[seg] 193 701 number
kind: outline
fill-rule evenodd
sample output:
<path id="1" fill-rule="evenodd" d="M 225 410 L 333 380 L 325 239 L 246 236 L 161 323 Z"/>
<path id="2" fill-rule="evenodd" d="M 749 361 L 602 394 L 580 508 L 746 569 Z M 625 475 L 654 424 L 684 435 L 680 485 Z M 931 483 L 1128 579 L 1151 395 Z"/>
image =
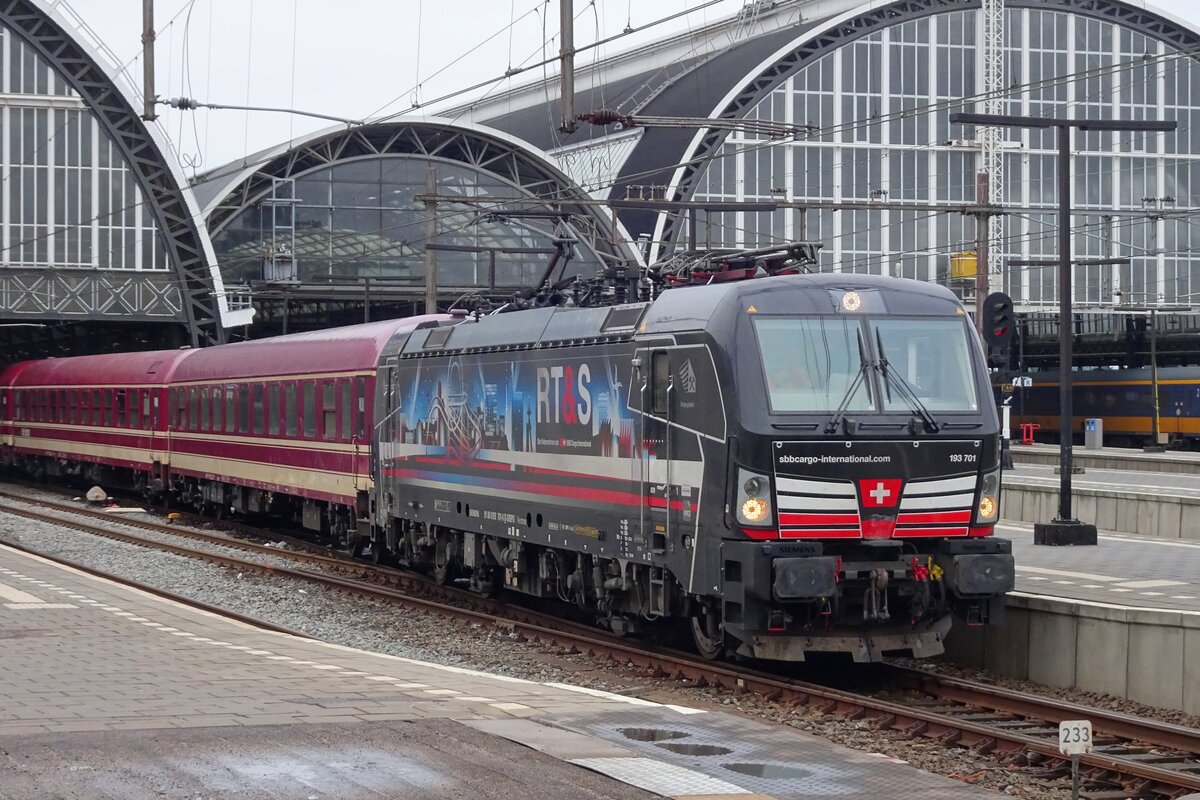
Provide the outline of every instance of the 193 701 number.
<path id="1" fill-rule="evenodd" d="M 950 455 L 949 460 L 953 463 L 973 463 L 978 459 L 976 454 L 955 453 Z"/>

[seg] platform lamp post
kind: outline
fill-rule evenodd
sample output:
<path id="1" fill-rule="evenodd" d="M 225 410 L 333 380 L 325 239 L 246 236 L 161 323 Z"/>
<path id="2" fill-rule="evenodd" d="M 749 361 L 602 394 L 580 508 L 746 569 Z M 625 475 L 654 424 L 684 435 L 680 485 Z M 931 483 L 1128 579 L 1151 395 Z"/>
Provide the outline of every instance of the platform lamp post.
<path id="1" fill-rule="evenodd" d="M 1059 243 L 1058 263 L 1059 269 L 1060 477 L 1059 513 L 1050 523 L 1035 523 L 1034 544 L 1055 545 L 1097 544 L 1097 531 L 1094 524 L 1084 523 L 1074 517 L 1072 506 L 1073 432 L 1073 416 L 1072 373 L 1073 349 L 1071 249 L 1072 238 L 1070 193 L 1071 185 L 1071 129 L 1106 131 L 1153 132 L 1177 130 L 1175 121 L 1125 120 L 1096 120 L 967 113 L 950 114 L 950 124 L 1014 128 L 1055 128 L 1057 132 L 1059 207 L 1058 215 Z"/>

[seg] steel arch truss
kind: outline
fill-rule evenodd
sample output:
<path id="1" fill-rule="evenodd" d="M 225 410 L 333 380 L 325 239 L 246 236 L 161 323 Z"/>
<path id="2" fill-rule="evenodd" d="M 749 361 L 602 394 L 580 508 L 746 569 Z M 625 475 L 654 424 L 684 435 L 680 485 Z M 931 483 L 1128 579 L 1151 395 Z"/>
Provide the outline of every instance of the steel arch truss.
<path id="1" fill-rule="evenodd" d="M 743 117 L 790 76 L 832 51 L 885 27 L 940 13 L 979 9 L 981 0 L 902 0 L 884 6 L 867 9 L 856 16 L 826 30 L 804 35 L 803 41 L 784 56 L 744 83 L 740 91 L 714 116 L 735 119 Z M 1076 14 L 1121 25 L 1138 31 L 1200 58 L 1200 33 L 1185 28 L 1148 10 L 1115 0 L 1006 0 L 1008 8 L 1030 8 Z M 693 196 L 700 176 L 729 134 L 729 130 L 707 129 L 693 150 L 681 159 L 682 175 L 669 189 L 667 200 L 689 200 Z M 661 239 L 665 244 L 665 252 L 669 253 L 680 228 L 681 214 L 664 212 L 664 224 Z"/>
<path id="2" fill-rule="evenodd" d="M 79 96 L 120 153 L 149 204 L 175 275 L 109 270 L 58 270 L 49 278 L 44 270 L 0 269 L 0 311 L 20 317 L 57 320 L 88 319 L 126 319 L 173 320 L 186 324 L 193 345 L 224 341 L 217 290 L 205 251 L 206 230 L 188 203 L 186 191 L 168 165 L 165 154 L 130 103 L 96 59 L 34 0 L 0 0 L 0 24 L 26 43 L 57 71 Z M 44 285 L 31 296 L 24 289 L 41 278 Z M 22 301 L 15 305 L 8 304 L 13 297 Z"/>
<path id="3" fill-rule="evenodd" d="M 268 157 L 228 190 L 208 211 L 208 229 L 214 238 L 240 213 L 270 195 L 276 180 L 300 177 L 309 172 L 359 158 L 411 155 L 457 163 L 501 178 L 558 211 L 569 213 L 580 241 L 606 263 L 625 263 L 629 255 L 612 242 L 611 220 L 600 213 L 595 205 L 576 202 L 588 199 L 585 193 L 564 177 L 556 174 L 536 155 L 518 145 L 482 132 L 441 122 L 407 122 L 371 123 L 330 133 L 298 144 L 280 154 Z M 505 198 L 496 198 L 496 206 L 502 205 Z M 526 198 L 518 207 L 529 208 Z"/>

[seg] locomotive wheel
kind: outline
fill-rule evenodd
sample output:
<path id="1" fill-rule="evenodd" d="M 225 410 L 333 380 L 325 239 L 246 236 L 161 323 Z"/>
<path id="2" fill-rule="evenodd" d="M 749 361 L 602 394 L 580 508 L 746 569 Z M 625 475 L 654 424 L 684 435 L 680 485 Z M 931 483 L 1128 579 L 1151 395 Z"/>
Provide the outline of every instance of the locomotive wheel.
<path id="1" fill-rule="evenodd" d="M 707 660 L 716 660 L 724 654 L 724 634 L 720 627 L 720 622 L 715 613 L 702 613 L 690 617 L 690 625 L 694 643 L 699 654 Z"/>

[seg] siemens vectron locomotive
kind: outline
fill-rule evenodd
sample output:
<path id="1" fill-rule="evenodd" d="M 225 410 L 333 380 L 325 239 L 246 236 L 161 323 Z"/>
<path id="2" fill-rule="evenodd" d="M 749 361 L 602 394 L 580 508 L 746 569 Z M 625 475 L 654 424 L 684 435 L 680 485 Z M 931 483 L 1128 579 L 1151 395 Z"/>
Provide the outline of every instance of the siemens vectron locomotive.
<path id="1" fill-rule="evenodd" d="M 593 307 L 549 306 L 476 317 L 434 316 L 187 351 L 63 359 L 14 365 L 2 375 L 4 462 L 32 471 L 127 483 L 204 509 L 287 517 L 351 549 L 412 566 L 485 592 L 508 590 L 572 603 L 615 631 L 645 632 L 676 621 L 689 627 L 700 652 L 796 661 L 825 650 L 873 661 L 886 653 L 937 654 L 954 615 L 971 624 L 996 623 L 1015 576 L 1009 542 L 991 535 L 999 513 L 998 425 L 982 353 L 961 304 L 945 289 L 909 281 L 850 275 L 789 275 L 669 289 L 652 301 Z"/>

